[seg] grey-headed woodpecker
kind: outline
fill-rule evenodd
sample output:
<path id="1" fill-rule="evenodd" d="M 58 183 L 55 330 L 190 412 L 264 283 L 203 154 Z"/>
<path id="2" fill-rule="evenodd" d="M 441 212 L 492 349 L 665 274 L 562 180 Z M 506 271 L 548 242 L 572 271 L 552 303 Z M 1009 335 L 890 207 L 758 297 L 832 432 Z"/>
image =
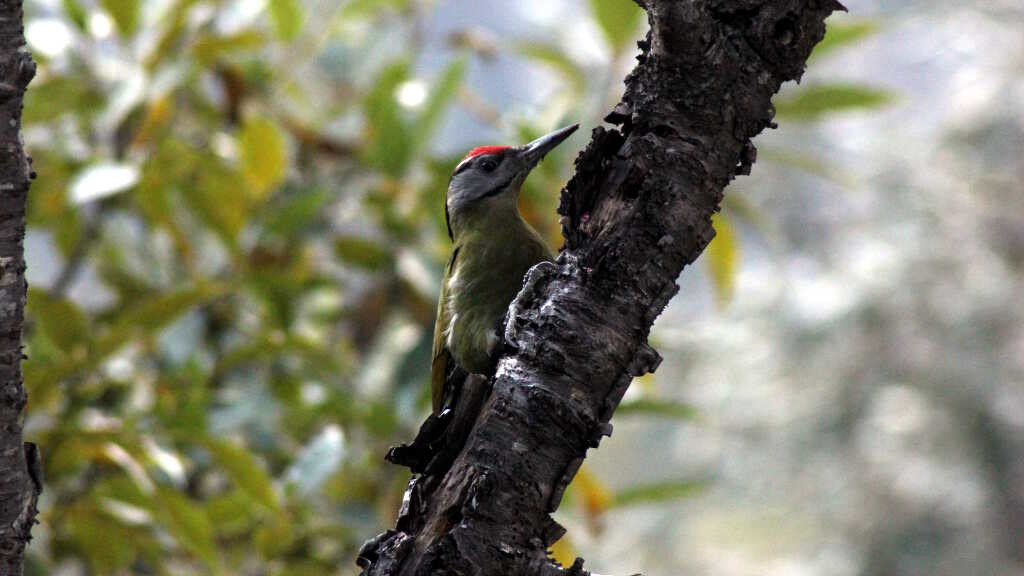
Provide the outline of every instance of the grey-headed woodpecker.
<path id="1" fill-rule="evenodd" d="M 523 219 L 518 209 L 518 197 L 521 186 L 529 174 L 545 155 L 571 135 L 579 126 L 572 125 L 553 132 L 520 147 L 489 146 L 472 149 L 455 169 L 447 191 L 446 219 L 453 248 L 445 270 L 439 299 L 433 342 L 431 381 L 433 414 L 439 414 L 450 400 L 452 391 L 446 383 L 457 369 L 468 373 L 487 374 L 493 367 L 493 355 L 501 338 L 497 331 L 509 306 L 522 285 L 526 272 L 537 263 L 554 259 L 552 251 L 537 232 Z"/>

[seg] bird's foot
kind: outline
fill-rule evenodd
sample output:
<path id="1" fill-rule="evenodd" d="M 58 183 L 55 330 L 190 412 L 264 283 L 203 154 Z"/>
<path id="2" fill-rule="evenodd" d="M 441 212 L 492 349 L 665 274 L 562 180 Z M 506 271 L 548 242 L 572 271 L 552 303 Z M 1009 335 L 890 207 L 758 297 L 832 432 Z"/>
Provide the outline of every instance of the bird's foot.
<path id="1" fill-rule="evenodd" d="M 430 414 L 421 426 L 415 438 L 411 443 L 394 446 L 389 449 L 385 457 L 387 461 L 397 465 L 408 467 L 414 473 L 420 473 L 424 471 L 427 465 L 434 457 L 438 450 L 438 441 L 443 439 L 453 413 L 452 408 L 444 409 L 439 415 Z"/>

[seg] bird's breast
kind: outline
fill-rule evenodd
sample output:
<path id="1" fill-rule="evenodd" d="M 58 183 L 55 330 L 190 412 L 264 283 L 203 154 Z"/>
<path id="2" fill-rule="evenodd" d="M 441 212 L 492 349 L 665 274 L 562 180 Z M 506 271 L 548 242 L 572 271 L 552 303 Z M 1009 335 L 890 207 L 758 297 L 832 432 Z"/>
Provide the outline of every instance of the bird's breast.
<path id="1" fill-rule="evenodd" d="M 497 330 L 510 304 L 521 286 L 524 274 L 534 262 L 518 261 L 507 254 L 496 254 L 497 258 L 488 258 L 486 263 L 467 258 L 456 264 L 447 281 L 448 308 L 450 312 L 449 322 L 444 334 L 445 342 L 458 364 L 470 372 L 484 373 L 488 370 L 491 362 L 490 353 L 496 345 Z M 459 259 L 470 250 L 462 249 Z"/>

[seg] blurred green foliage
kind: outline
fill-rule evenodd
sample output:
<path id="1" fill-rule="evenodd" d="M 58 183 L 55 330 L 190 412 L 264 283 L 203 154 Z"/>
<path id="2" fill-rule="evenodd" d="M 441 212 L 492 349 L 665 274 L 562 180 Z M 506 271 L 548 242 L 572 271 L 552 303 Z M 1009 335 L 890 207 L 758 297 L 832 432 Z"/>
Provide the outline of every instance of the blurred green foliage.
<path id="1" fill-rule="evenodd" d="M 32 547 L 28 574 L 50 574 L 60 566 L 79 565 L 90 574 L 324 574 L 350 570 L 360 542 L 392 524 L 408 475 L 381 458 L 388 446 L 410 438 L 427 408 L 426 377 L 438 278 L 447 247 L 442 206 L 447 178 L 458 157 L 437 154 L 433 144 L 447 110 L 477 101 L 466 81 L 468 63 L 481 56 L 472 46 L 453 49 L 448 64 L 424 79 L 414 59 L 422 47 L 412 31 L 425 8 L 411 1 L 351 1 L 329 9 L 297 0 L 269 0 L 267 13 L 232 25 L 233 4 L 176 0 L 160 11 L 131 0 L 104 0 L 97 6 L 66 0 L 52 15 L 72 30 L 76 48 L 60 61 L 37 56 L 41 69 L 26 98 L 25 128 L 39 177 L 31 191 L 29 229 L 52 239 L 57 281 L 30 291 L 25 375 L 31 398 L 28 436 L 42 446 L 47 480 L 40 538 Z M 609 508 L 687 496 L 703 485 L 689 480 L 611 493 L 586 472 L 568 494 L 595 520 Z M 523 190 L 522 210 L 556 247 L 560 242 L 554 205 L 571 163 L 565 150 L 554 153 Z M 611 54 L 627 53 L 643 15 L 630 1 L 590 2 Z M 587 72 L 553 44 L 518 42 L 507 50 L 555 72 L 574 98 L 584 98 Z M 738 264 L 738 242 L 727 218 L 745 213 L 727 208 L 708 256 L 720 301 L 727 301 Z M 624 404 L 620 413 L 691 420 L 694 410 L 644 393 Z M 796 117 L 816 116 L 829 108 L 812 89 L 779 108 Z M 403 39 L 395 55 L 380 57 L 355 31 L 369 29 Z M 525 140 L 553 126 L 516 122 L 507 138 Z M 401 102 L 401 92 L 426 90 L 422 102 Z M 46 8 L 29 4 L 29 17 Z"/>

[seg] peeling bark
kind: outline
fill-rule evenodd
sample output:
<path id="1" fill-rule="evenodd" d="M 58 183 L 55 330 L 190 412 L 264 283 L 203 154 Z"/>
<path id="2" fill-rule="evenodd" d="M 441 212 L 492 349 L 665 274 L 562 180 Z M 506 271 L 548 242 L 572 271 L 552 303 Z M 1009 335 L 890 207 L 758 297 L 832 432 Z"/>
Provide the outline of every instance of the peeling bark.
<path id="1" fill-rule="evenodd" d="M 24 91 L 35 74 L 35 64 L 25 48 L 22 24 L 22 5 L 20 0 L 0 0 L 0 576 L 21 575 L 25 548 L 31 537 L 31 528 L 36 522 L 36 503 L 42 488 L 38 452 L 35 445 L 22 442 L 22 412 L 27 401 L 21 370 L 22 352 L 21 338 L 26 295 L 25 266 L 23 251 L 27 194 L 32 176 L 31 162 L 23 150 L 19 134 Z"/>
<path id="2" fill-rule="evenodd" d="M 560 206 L 565 244 L 556 262 L 534 267 L 510 310 L 505 332 L 506 348 L 471 431 L 447 441 L 457 446 L 456 457 L 436 460 L 411 480 L 395 528 L 365 543 L 358 560 L 366 575 L 503 574 L 586 574 L 579 559 L 571 568 L 563 568 L 547 557 L 547 548 L 565 533 L 550 517 L 587 452 L 611 432 L 610 419 L 633 378 L 655 370 L 661 358 L 646 342 L 651 325 L 678 290 L 675 281 L 684 266 L 693 262 L 715 235 L 711 223 L 727 184 L 737 175 L 749 173 L 757 153 L 750 139 L 774 124 L 771 98 L 785 81 L 799 79 L 812 48 L 825 34 L 824 18 L 843 6 L 834 0 L 636 0 L 647 10 L 650 29 L 621 101 L 606 119 L 618 128 L 595 128 L 589 145 L 576 160 L 576 174 L 563 191 Z"/>

